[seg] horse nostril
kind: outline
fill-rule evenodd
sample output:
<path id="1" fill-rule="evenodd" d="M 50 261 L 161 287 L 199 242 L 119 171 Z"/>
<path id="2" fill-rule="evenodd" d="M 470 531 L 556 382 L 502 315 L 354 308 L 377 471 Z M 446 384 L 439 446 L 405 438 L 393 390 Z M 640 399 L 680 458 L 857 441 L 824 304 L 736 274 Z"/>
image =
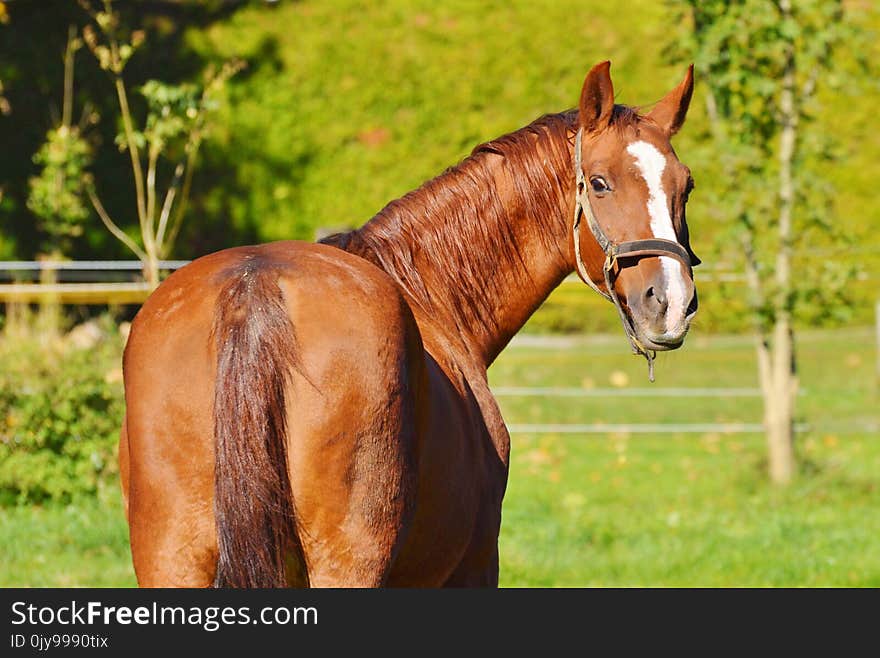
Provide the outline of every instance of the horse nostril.
<path id="1" fill-rule="evenodd" d="M 665 313 L 668 306 L 666 296 L 664 291 L 656 289 L 652 286 L 645 291 L 645 298 L 650 304 L 652 306 L 656 307 L 660 313 Z"/>

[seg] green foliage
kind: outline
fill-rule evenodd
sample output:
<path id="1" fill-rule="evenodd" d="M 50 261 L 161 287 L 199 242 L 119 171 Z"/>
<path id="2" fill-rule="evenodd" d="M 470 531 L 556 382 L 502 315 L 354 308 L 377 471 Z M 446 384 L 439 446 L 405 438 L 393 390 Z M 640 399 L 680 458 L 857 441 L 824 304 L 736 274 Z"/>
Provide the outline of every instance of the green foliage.
<path id="1" fill-rule="evenodd" d="M 218 103 L 212 96 L 212 91 L 220 85 L 239 68 L 239 64 L 231 64 L 232 70 L 226 70 L 222 75 L 222 80 L 210 72 L 206 76 L 206 84 L 202 85 L 187 83 L 177 85 L 165 83 L 158 80 L 149 80 L 137 89 L 147 104 L 147 112 L 143 131 L 133 130 L 132 135 L 136 146 L 141 149 L 149 146 L 150 150 L 160 153 L 168 152 L 168 156 L 185 150 L 196 139 L 202 139 L 207 113 L 217 109 Z M 120 132 L 115 140 L 121 151 L 128 147 L 126 132 Z"/>
<path id="2" fill-rule="evenodd" d="M 84 229 L 83 222 L 90 215 L 83 198 L 83 186 L 84 176 L 93 159 L 92 149 L 77 127 L 61 125 L 48 131 L 45 143 L 34 156 L 34 163 L 41 167 L 39 174 L 29 180 L 30 192 L 27 207 L 40 218 L 40 229 L 50 236 L 49 248 L 60 246 L 62 252 L 66 251 L 62 245 L 69 239 L 82 235 Z"/>
<path id="3" fill-rule="evenodd" d="M 115 486 L 118 472 L 115 453 L 121 419 L 124 411 L 119 364 L 120 339 L 115 333 L 96 346 L 85 349 L 42 348 L 34 341 L 4 341 L 0 348 L 0 504 L 19 503 L 66 502 L 85 495 L 93 495 L 107 485 Z"/>
<path id="4" fill-rule="evenodd" d="M 96 9 L 89 0 L 80 0 L 80 4 L 85 11 L 89 13 L 100 30 L 106 38 L 106 42 L 101 42 L 91 25 L 86 26 L 83 31 L 83 38 L 97 60 L 100 68 L 116 76 L 121 75 L 129 61 L 145 40 L 145 32 L 141 30 L 130 31 L 125 28 L 118 13 L 114 11 L 112 0 L 101 0 L 101 9 Z"/>
<path id="5" fill-rule="evenodd" d="M 116 33 L 123 44 L 136 41 L 125 25 L 146 27 L 123 72 L 132 91 L 153 78 L 171 85 L 197 83 L 204 66 L 237 57 L 248 61 L 248 69 L 215 95 L 218 110 L 212 121 L 212 137 L 200 151 L 186 219 L 173 256 L 187 259 L 230 246 L 290 238 L 312 240 L 320 227 L 354 227 L 366 221 L 380 208 L 467 155 L 476 144 L 522 126 L 543 113 L 574 107 L 586 70 L 600 59 L 611 58 L 618 102 L 649 106 L 682 77 L 682 66 L 660 58 L 661 47 L 674 34 L 681 61 L 687 58 L 690 18 L 671 17 L 661 1 L 633 0 L 624 11 L 612 3 L 584 2 L 576 12 L 566 3 L 524 0 L 473 2 L 305 0 L 275 3 L 113 3 L 125 18 Z M 814 262 L 825 257 L 862 263 L 869 278 L 858 282 L 849 312 L 823 312 L 813 300 L 801 323 L 871 322 L 880 266 L 880 204 L 876 204 L 876 164 L 880 159 L 874 111 L 879 99 L 877 78 L 861 73 L 855 55 L 880 62 L 880 38 L 834 53 L 846 74 L 823 75 L 810 108 L 818 127 L 806 137 L 833 135 L 837 144 L 820 163 L 805 155 L 804 166 L 817 174 L 801 185 L 801 194 L 820 192 L 825 200 L 803 200 L 800 209 L 854 236 L 853 246 L 832 243 L 818 230 L 799 234 L 798 259 Z M 31 258 L 42 240 L 25 202 L 32 157 L 47 131 L 46 118 L 59 90 L 58 56 L 68 24 L 88 18 L 74 3 L 11 3 L 12 22 L 0 43 L 0 74 L 14 113 L 0 117 L 0 137 L 7 154 L 0 162 L 0 183 L 6 191 L 0 206 L 0 251 L 6 258 Z M 700 78 L 685 130 L 674 138 L 676 150 L 698 180 L 687 211 L 694 247 L 707 265 L 697 270 L 701 307 L 698 324 L 733 331 L 749 324 L 748 296 L 742 282 L 717 283 L 705 275 L 720 264 L 726 273 L 741 273 L 742 262 L 728 210 L 741 204 L 724 192 L 726 150 L 711 145 L 706 109 L 707 80 Z M 98 149 L 92 170 L 107 211 L 130 236 L 139 232 L 127 153 L 121 156 L 110 146 L 120 127 L 116 92 L 99 64 L 79 67 L 80 98 L 88 97 L 105 120 L 93 133 L 108 148 Z M 615 329 L 616 317 L 610 306 L 597 315 L 565 293 L 575 306 L 555 305 L 545 319 L 540 312 L 531 326 Z M 125 253 L 97 222 L 91 222 L 72 250 L 77 258 L 123 257 Z M 845 11 L 867 31 L 880 28 L 878 3 L 851 2 Z M 131 110 L 142 131 L 148 110 L 144 97 L 131 93 Z M 164 193 L 177 160 L 161 162 L 156 181 Z M 724 7 L 747 24 L 740 2 Z M 753 43 L 758 37 L 743 28 L 737 42 Z M 825 181 L 837 190 L 828 209 Z M 760 181 L 748 191 L 756 198 L 768 181 Z M 722 11 L 721 3 L 699 3 L 700 7 Z M 209 4 L 224 6 L 215 13 L 201 10 Z M 698 74 L 712 61 L 697 59 Z M 95 22 L 91 29 L 96 39 L 104 34 Z M 734 159 L 749 165 L 744 151 Z"/>
<path id="6" fill-rule="evenodd" d="M 612 56 L 621 102 L 639 103 L 660 96 L 680 73 L 643 56 L 642 44 L 662 38 L 661 5 L 643 0 L 633 3 L 641 21 L 620 28 L 620 12 L 597 3 L 586 11 L 589 21 L 572 21 L 572 8 L 555 2 L 393 2 L 382 6 L 348 0 L 329 2 L 280 3 L 274 9 L 252 4 L 205 31 L 191 31 L 188 37 L 193 47 L 207 59 L 241 58 L 249 62 L 248 73 L 231 82 L 218 122 L 217 139 L 206 151 L 206 166 L 225 183 L 202 191 L 198 201 L 207 216 L 228 221 L 246 240 L 314 239 L 318 227 L 358 227 L 391 200 L 402 195 L 466 156 L 477 144 L 523 126 L 543 114 L 575 107 L 586 70 L 597 61 Z"/>
<path id="7" fill-rule="evenodd" d="M 73 239 L 84 233 L 83 221 L 90 216 L 82 197 L 87 168 L 93 163 L 92 147 L 83 136 L 81 127 L 96 120 L 96 115 L 90 112 L 84 113 L 79 125 L 74 125 L 72 114 L 75 55 L 82 45 L 75 27 L 71 25 L 68 31 L 68 39 L 64 57 L 63 111 L 61 121 L 47 133 L 45 142 L 33 157 L 34 163 L 40 167 L 39 175 L 30 178 L 27 206 L 39 219 L 39 229 L 50 237 L 43 245 L 46 251 L 64 254 L 68 252 Z"/>
<path id="8" fill-rule="evenodd" d="M 190 134 L 195 127 L 195 122 L 202 109 L 201 90 L 193 84 L 169 85 L 157 80 L 150 80 L 139 89 L 148 104 L 148 112 L 144 130 L 140 135 L 139 146 L 143 146 L 145 142 L 158 151 L 162 151 L 171 143 Z M 126 136 L 120 134 L 116 142 L 123 144 Z"/>
<path id="9" fill-rule="evenodd" d="M 147 102 L 147 112 L 142 131 L 136 128 L 136 118 L 129 104 L 127 87 L 122 75 L 128 61 L 145 39 L 143 31 L 126 32 L 119 14 L 113 9 L 112 0 L 103 0 L 103 11 L 94 9 L 87 0 L 80 1 L 101 32 L 100 38 L 92 24 L 83 29 L 84 40 L 102 68 L 111 74 L 117 94 L 122 130 L 115 139 L 121 151 L 128 151 L 131 161 L 131 170 L 135 191 L 135 204 L 140 232 L 140 244 L 133 240 L 108 214 L 93 185 L 87 187 L 90 199 L 105 227 L 143 262 L 145 279 L 154 289 L 159 283 L 158 260 L 169 256 L 175 242 L 186 210 L 197 154 L 205 134 L 207 113 L 217 107 L 211 96 L 243 66 L 235 61 L 226 63 L 217 73 L 209 69 L 204 87 L 188 84 L 173 85 L 150 79 L 139 90 Z M 163 196 L 157 184 L 162 159 L 178 161 Z M 146 162 L 142 161 L 142 151 L 146 151 Z"/>
<path id="10" fill-rule="evenodd" d="M 835 191 L 828 174 L 839 161 L 831 117 L 823 116 L 818 91 L 825 86 L 837 91 L 858 83 L 849 70 L 862 71 L 863 59 L 846 54 L 863 50 L 865 32 L 840 0 L 801 0 L 791 3 L 768 0 L 743 0 L 739 2 L 682 0 L 674 2 L 673 24 L 680 26 L 666 51 L 677 62 L 693 61 L 704 91 L 709 122 L 700 138 L 701 147 L 693 151 L 700 168 L 711 172 L 700 192 L 707 194 L 712 211 L 725 228 L 717 234 L 720 257 L 742 269 L 750 258 L 759 280 L 750 293 L 751 312 L 761 325 L 770 324 L 783 307 L 805 323 L 842 321 L 854 301 L 848 293 L 857 269 L 844 261 L 851 239 L 847 224 L 833 222 Z M 786 125 L 796 130 L 792 167 L 794 223 L 790 238 L 780 232 L 779 216 L 783 197 L 780 139 Z M 779 290 L 775 279 L 778 254 L 787 247 L 808 255 L 818 248 L 835 252 L 830 258 L 802 258 L 795 262 L 796 275 Z M 790 80 L 792 108 L 785 107 L 786 75 Z"/>
<path id="11" fill-rule="evenodd" d="M 139 149 L 148 146 L 150 151 L 162 154 L 169 159 L 196 150 L 210 127 L 209 116 L 219 108 L 217 97 L 229 79 L 244 67 L 244 62 L 231 60 L 218 69 L 212 66 L 205 71 L 203 83 L 168 84 L 158 80 L 149 80 L 137 90 L 147 102 L 147 113 L 143 131 L 134 130 L 132 134 Z M 115 140 L 122 150 L 126 145 L 126 134 L 120 133 Z"/>

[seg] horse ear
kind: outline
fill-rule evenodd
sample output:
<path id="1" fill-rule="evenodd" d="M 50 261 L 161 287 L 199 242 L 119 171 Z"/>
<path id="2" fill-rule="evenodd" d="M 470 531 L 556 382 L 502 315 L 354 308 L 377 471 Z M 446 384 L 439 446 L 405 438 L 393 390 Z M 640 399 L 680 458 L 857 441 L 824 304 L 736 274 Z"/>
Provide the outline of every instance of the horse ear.
<path id="1" fill-rule="evenodd" d="M 688 68 L 685 77 L 679 85 L 665 96 L 646 116 L 653 121 L 670 137 L 678 132 L 684 123 L 693 92 L 693 63 Z"/>
<path id="2" fill-rule="evenodd" d="M 587 75 L 581 93 L 579 107 L 579 118 L 581 127 L 588 132 L 597 131 L 606 128 L 611 118 L 614 106 L 614 92 L 610 74 L 610 61 L 605 61 L 595 65 Z"/>

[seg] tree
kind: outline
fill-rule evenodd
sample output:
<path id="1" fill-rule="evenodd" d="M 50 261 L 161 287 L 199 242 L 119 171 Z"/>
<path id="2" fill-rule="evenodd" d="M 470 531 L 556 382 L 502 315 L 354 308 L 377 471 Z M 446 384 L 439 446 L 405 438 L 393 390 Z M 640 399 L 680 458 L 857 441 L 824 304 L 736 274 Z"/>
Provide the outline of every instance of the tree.
<path id="1" fill-rule="evenodd" d="M 62 103 L 62 113 L 58 124 L 48 131 L 45 142 L 34 156 L 34 162 L 41 167 L 40 173 L 29 180 L 28 208 L 39 218 L 41 228 L 50 238 L 43 246 L 44 251 L 53 253 L 56 257 L 67 252 L 70 240 L 82 234 L 84 220 L 89 216 L 89 210 L 83 201 L 83 183 L 85 173 L 92 160 L 92 148 L 82 134 L 84 127 L 96 119 L 96 115 L 86 109 L 78 123 L 74 123 L 73 114 L 75 55 L 82 45 L 76 27 L 71 25 L 68 31 L 68 38 L 63 59 L 64 67 L 64 83 Z"/>
<path id="2" fill-rule="evenodd" d="M 822 167 L 834 158 L 829 128 L 816 123 L 817 93 L 820 85 L 842 79 L 844 68 L 841 45 L 852 46 L 861 36 L 840 0 L 675 0 L 675 23 L 683 28 L 666 50 L 676 60 L 694 61 L 703 88 L 710 128 L 704 140 L 715 163 L 710 185 L 715 188 L 714 210 L 730 227 L 722 243 L 739 254 L 746 276 L 764 407 L 764 422 L 769 452 L 769 474 L 774 483 L 787 483 L 795 475 L 794 430 L 795 405 L 798 387 L 794 323 L 798 315 L 833 304 L 849 280 L 847 268 L 831 261 L 795 259 L 798 247 L 838 244 L 846 237 L 831 224 L 832 189 L 822 177 Z"/>
<path id="3" fill-rule="evenodd" d="M 144 39 L 144 31 L 125 33 L 118 14 L 113 11 L 112 0 L 103 0 L 101 9 L 97 10 L 86 0 L 80 1 L 95 23 L 83 29 L 83 39 L 102 69 L 111 76 L 118 99 L 122 130 L 116 139 L 120 149 L 129 152 L 135 191 L 140 243 L 131 238 L 110 216 L 99 198 L 93 179 L 86 177 L 85 188 L 93 207 L 108 230 L 134 253 L 144 264 L 144 276 L 151 289 L 159 285 L 159 261 L 169 255 L 183 221 L 199 149 L 208 129 L 207 116 L 217 105 L 215 97 L 228 79 L 244 66 L 238 61 L 228 62 L 217 70 L 209 70 L 201 87 L 191 84 L 171 85 L 155 80 L 147 81 L 139 90 L 146 101 L 148 110 L 142 129 L 136 127 L 123 74 L 126 65 Z M 159 192 L 160 164 L 163 158 L 176 161 L 164 194 Z"/>
<path id="4" fill-rule="evenodd" d="M 83 222 L 90 215 L 82 196 L 85 172 L 92 160 L 92 148 L 83 135 L 86 126 L 96 120 L 96 115 L 86 107 L 78 123 L 74 123 L 73 115 L 75 56 L 82 44 L 75 26 L 71 25 L 68 30 L 68 36 L 63 58 L 64 75 L 61 116 L 56 125 L 47 132 L 46 140 L 33 158 L 34 163 L 41 167 L 39 173 L 29 179 L 28 207 L 36 216 L 42 232 L 49 237 L 42 244 L 43 254 L 38 257 L 49 261 L 58 260 L 68 255 L 72 240 L 83 233 Z M 56 337 L 61 324 L 60 306 L 56 297 L 48 295 L 41 300 L 37 326 L 42 336 L 50 340 Z M 40 274 L 40 283 L 51 284 L 57 282 L 56 271 L 45 267 Z"/>

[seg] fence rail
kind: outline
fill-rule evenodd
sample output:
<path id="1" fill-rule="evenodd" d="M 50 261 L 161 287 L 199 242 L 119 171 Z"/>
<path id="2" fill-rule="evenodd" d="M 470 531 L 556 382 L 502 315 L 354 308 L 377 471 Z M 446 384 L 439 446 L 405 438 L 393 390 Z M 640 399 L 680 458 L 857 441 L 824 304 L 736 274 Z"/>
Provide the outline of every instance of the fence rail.
<path id="1" fill-rule="evenodd" d="M 48 303 L 94 305 L 125 304 L 138 304 L 144 302 L 150 292 L 149 285 L 140 281 L 112 281 L 113 273 L 117 273 L 129 279 L 131 274 L 142 270 L 143 264 L 139 261 L 124 260 L 104 261 L 93 260 L 83 261 L 47 261 L 0 261 L 0 277 L 12 282 L 0 284 L 0 303 Z M 184 260 L 167 260 L 159 262 L 159 269 L 169 271 L 176 270 L 191 262 Z M 54 281 L 24 282 L 15 279 L 21 274 L 28 274 L 30 279 L 37 278 L 43 279 L 47 273 L 57 274 Z M 78 279 L 74 281 L 66 280 L 71 278 Z"/>
<path id="2" fill-rule="evenodd" d="M 97 270 L 104 271 L 140 271 L 144 268 L 142 261 L 122 260 L 109 260 L 51 261 L 0 261 L 0 272 L 5 271 L 60 271 L 64 270 L 83 271 Z M 191 262 L 186 260 L 165 260 L 159 262 L 159 269 L 166 270 L 176 270 Z"/>
<path id="3" fill-rule="evenodd" d="M 492 389 L 495 396 L 504 397 L 573 397 L 577 398 L 596 397 L 748 397 L 757 397 L 762 394 L 758 388 L 710 388 L 688 387 L 677 388 L 673 387 L 659 388 L 585 388 L 551 387 L 523 387 L 499 386 Z"/>
<path id="4" fill-rule="evenodd" d="M 758 423 L 621 423 L 617 424 L 607 423 L 583 424 L 551 424 L 508 424 L 508 431 L 513 434 L 668 434 L 701 433 L 735 434 L 750 433 L 760 433 L 764 431 L 762 424 Z M 796 431 L 800 432 L 809 429 L 808 424 L 795 425 Z"/>
<path id="5" fill-rule="evenodd" d="M 123 260 L 105 261 L 0 261 L 0 277 L 12 282 L 0 284 L 0 303 L 49 303 L 96 305 L 142 303 L 150 293 L 148 285 L 140 281 L 131 281 L 131 274 L 143 269 L 140 261 Z M 549 424 L 531 423 L 511 424 L 507 427 L 512 434 L 556 433 L 569 435 L 630 434 L 667 434 L 712 433 L 726 434 L 759 433 L 763 431 L 761 423 L 745 422 L 721 423 L 593 423 Z M 591 398 L 608 397 L 631 398 L 644 397 L 671 398 L 748 398 L 761 396 L 758 388 L 691 387 L 669 388 L 594 388 L 499 386 L 492 389 L 497 397 Z M 556 349 L 571 349 L 578 341 L 568 337 L 557 338 L 517 336 L 513 343 Z M 860 423 L 845 423 L 836 430 L 879 431 L 880 427 L 873 421 Z M 876 308 L 877 373 L 880 377 L 880 300 Z M 160 269 L 168 271 L 179 269 L 190 262 L 185 260 L 160 261 Z M 709 274 L 719 280 L 736 280 L 737 273 L 720 270 Z M 45 273 L 59 273 L 58 279 L 78 278 L 80 281 L 46 281 Z M 795 427 L 799 431 L 817 428 L 804 424 Z M 31 282 L 21 282 L 21 274 L 30 275 Z M 565 282 L 580 282 L 576 277 L 568 277 Z M 127 276 L 127 281 L 107 280 Z M 84 283 L 83 278 L 92 280 Z M 34 282 L 35 278 L 44 282 Z"/>
<path id="6" fill-rule="evenodd" d="M 13 284 L 0 284 L 0 303 L 48 303 L 95 305 L 112 304 L 133 304 L 142 303 L 150 293 L 149 284 L 134 282 L 108 282 L 106 283 L 66 283 L 44 284 L 35 283 Z"/>
<path id="7" fill-rule="evenodd" d="M 28 261 L 0 261 L 0 280 L 5 279 L 11 283 L 0 283 L 0 303 L 30 303 L 53 302 L 63 304 L 83 304 L 90 305 L 143 303 L 150 291 L 139 282 L 125 281 L 112 281 L 114 272 L 128 277 L 132 273 L 141 271 L 144 265 L 138 260 L 84 260 L 80 261 L 34 260 Z M 703 266 L 699 278 L 703 282 L 743 282 L 744 274 L 721 267 Z M 48 283 L 24 283 L 17 277 L 22 274 L 37 274 L 36 279 L 53 272 L 58 274 L 55 281 Z M 186 260 L 165 260 L 159 262 L 159 270 L 174 271 L 191 262 Z M 580 279 L 573 274 L 563 280 L 565 284 L 581 284 Z M 874 280 L 863 273 L 860 278 Z"/>
<path id="8" fill-rule="evenodd" d="M 596 423 L 590 424 L 568 423 L 512 423 L 507 425 L 508 431 L 512 434 L 526 435 L 531 434 L 596 435 L 621 434 L 760 434 L 764 432 L 762 423 L 730 422 L 728 423 Z M 836 421 L 812 423 L 798 423 L 793 426 L 798 433 L 806 432 L 842 434 L 857 433 L 864 433 L 876 435 L 880 432 L 880 419 L 863 419 L 850 421 Z"/>

